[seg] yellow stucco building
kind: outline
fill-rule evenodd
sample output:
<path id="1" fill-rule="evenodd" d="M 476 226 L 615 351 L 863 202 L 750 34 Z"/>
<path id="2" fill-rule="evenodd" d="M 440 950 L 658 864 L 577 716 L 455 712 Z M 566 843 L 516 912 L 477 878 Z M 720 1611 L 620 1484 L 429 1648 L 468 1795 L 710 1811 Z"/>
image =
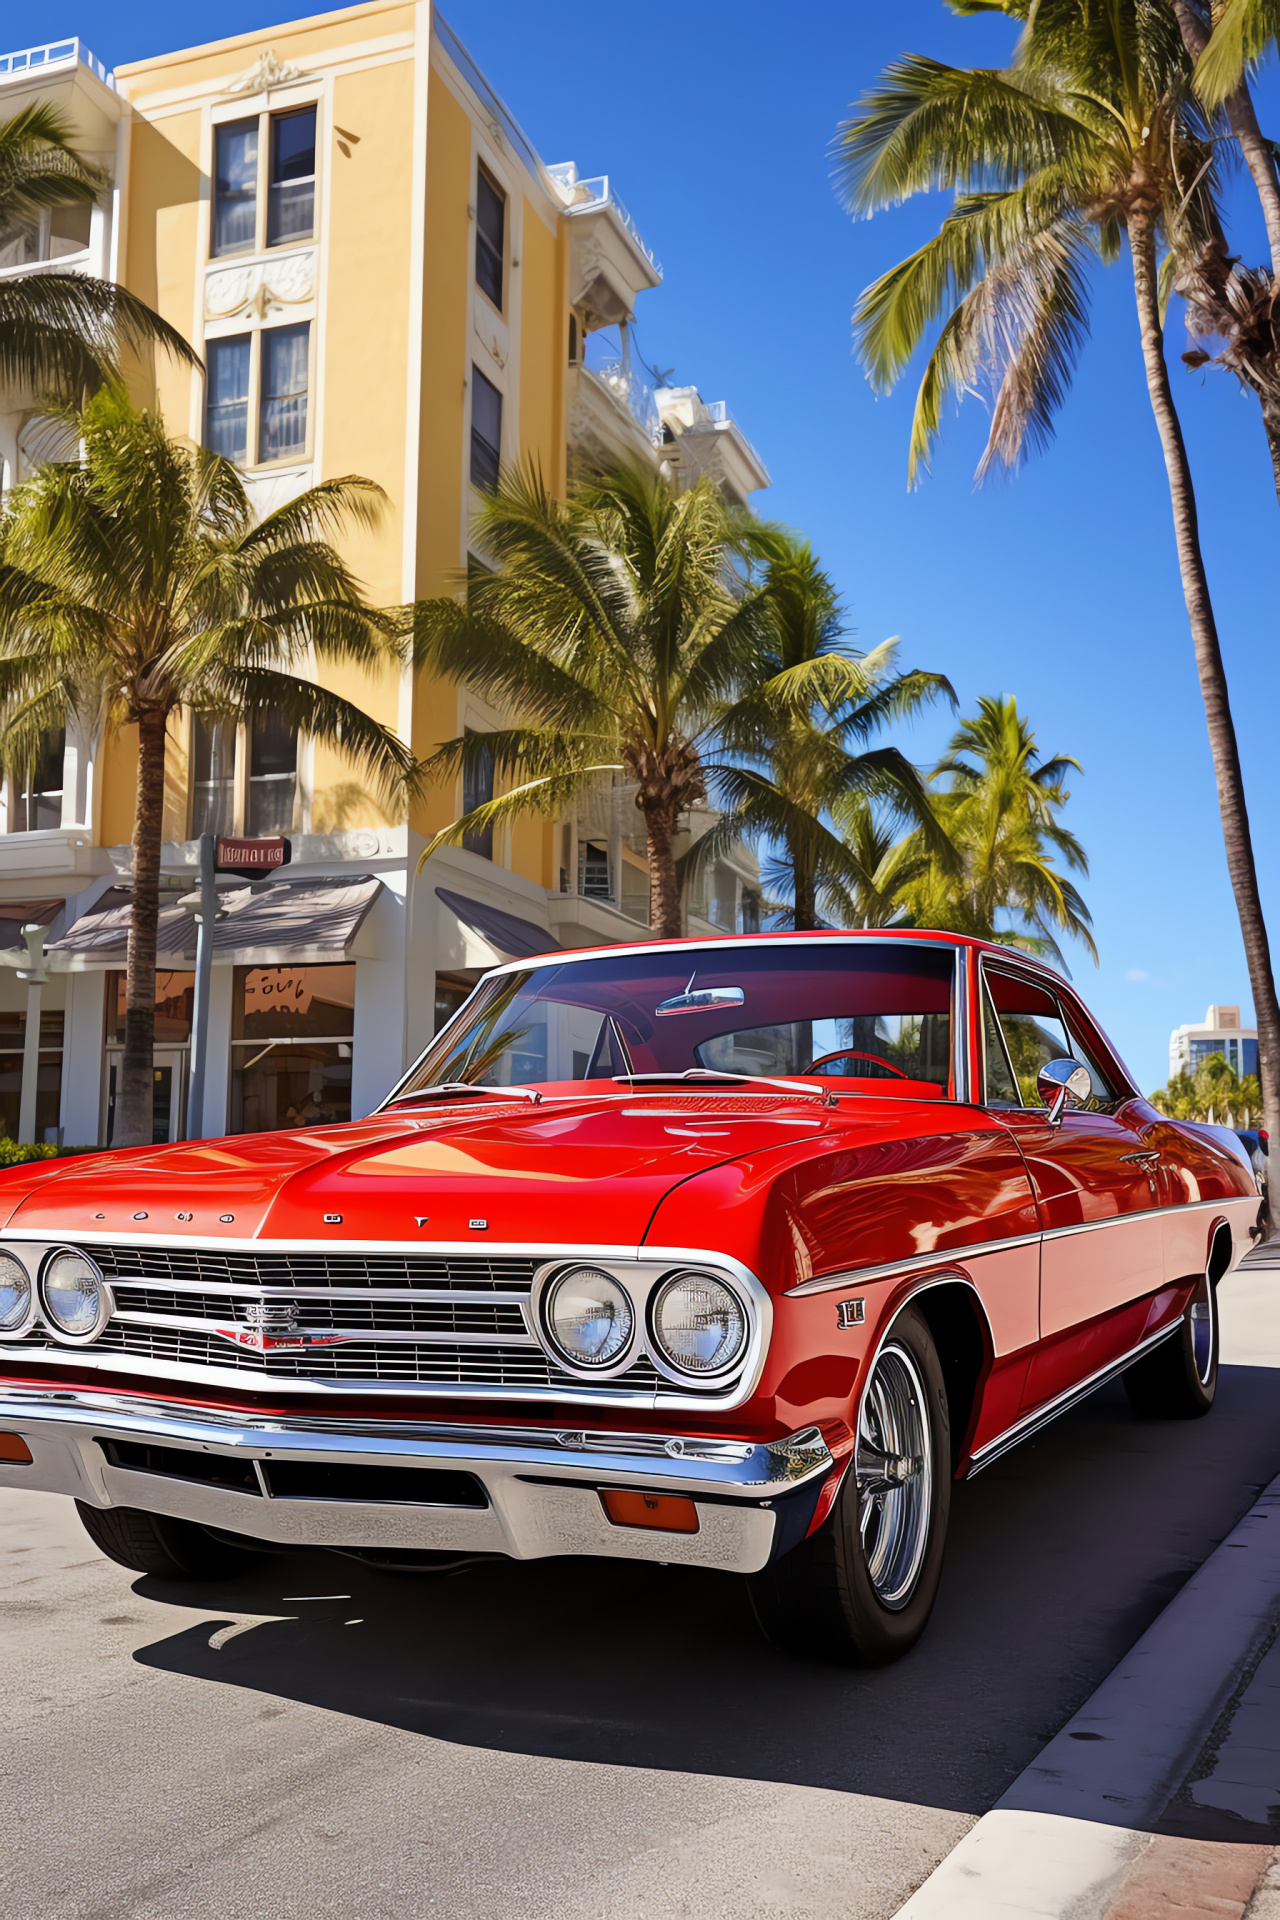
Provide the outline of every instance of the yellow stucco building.
<path id="1" fill-rule="evenodd" d="M 141 380 L 172 431 L 210 444 L 237 462 L 259 512 L 327 477 L 356 473 L 378 481 L 389 500 L 383 524 L 348 547 L 373 602 L 388 606 L 451 590 L 465 568 L 474 505 L 502 464 L 533 460 L 558 491 L 577 467 L 619 457 L 665 464 L 678 481 L 710 471 L 737 501 L 769 482 L 759 457 L 724 409 L 689 387 L 652 390 L 631 364 L 634 304 L 662 274 L 607 178 L 580 179 L 573 164 L 545 165 L 430 0 L 370 2 L 107 71 L 77 40 L 0 54 L 0 118 L 36 97 L 57 103 L 111 184 L 91 213 L 48 214 L 0 235 L 0 277 L 66 267 L 125 283 L 186 335 L 206 361 L 207 379 L 162 359 Z M 481 794 L 440 790 L 408 820 L 387 817 L 339 757 L 266 721 L 231 735 L 184 720 L 170 741 L 157 1043 L 157 1137 L 275 1127 L 368 1111 L 486 967 L 518 953 L 633 937 L 647 925 L 648 874 L 631 790 L 603 787 L 563 822 L 524 821 L 486 843 L 441 852 L 414 878 L 425 838 Z M 11 1136 L 85 1143 L 110 1138 L 114 1054 L 122 1037 L 122 976 L 134 794 L 134 744 L 127 736 L 54 739 L 29 792 L 4 791 L 0 859 L 0 1124 Z M 289 867 L 229 895 L 216 938 L 210 1057 L 202 1114 L 186 1112 L 194 924 L 187 908 L 202 833 L 288 841 Z M 440 740 L 500 719 L 467 689 L 352 673 L 335 684 L 424 754 Z M 59 451 L 58 432 L 27 394 L 0 394 L 0 486 L 8 487 Z M 718 863 L 688 905 L 694 931 L 751 925 L 756 869 L 746 853 Z"/>

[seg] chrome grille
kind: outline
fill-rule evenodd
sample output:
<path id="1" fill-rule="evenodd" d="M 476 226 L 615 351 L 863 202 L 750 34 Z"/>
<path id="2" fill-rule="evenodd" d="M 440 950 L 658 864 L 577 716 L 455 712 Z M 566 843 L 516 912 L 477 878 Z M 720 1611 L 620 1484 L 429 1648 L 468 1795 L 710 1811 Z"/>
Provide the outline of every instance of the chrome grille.
<path id="1" fill-rule="evenodd" d="M 269 1295 L 273 1306 L 292 1309 L 299 1323 L 311 1329 L 331 1329 L 436 1333 L 506 1334 L 519 1339 L 527 1330 L 520 1303 L 466 1299 L 459 1301 L 407 1297 L 358 1299 L 273 1294 Z M 113 1289 L 117 1313 L 159 1315 L 216 1321 L 222 1324 L 243 1323 L 245 1304 L 264 1298 L 261 1293 L 208 1294 L 115 1283 Z"/>
<path id="2" fill-rule="evenodd" d="M 539 1263 L 536 1259 L 423 1253 L 215 1249 L 126 1245 L 87 1248 L 108 1279 L 169 1282 L 187 1285 L 221 1285 L 312 1289 L 374 1287 L 416 1289 L 439 1288 L 462 1291 L 529 1291 Z"/>
<path id="3" fill-rule="evenodd" d="M 341 1383 L 357 1391 L 362 1383 L 404 1383 L 448 1391 L 604 1393 L 656 1391 L 661 1381 L 650 1360 L 641 1355 L 622 1377 L 599 1386 L 563 1371 L 545 1352 L 533 1331 L 527 1304 L 540 1259 L 433 1252 L 205 1248 L 125 1244 L 86 1248 L 111 1284 L 115 1314 L 90 1350 L 165 1364 L 219 1368 L 247 1378 Z M 315 1345 L 272 1344 L 253 1335 L 290 1336 L 315 1334 Z"/>
<path id="4" fill-rule="evenodd" d="M 94 1347 L 159 1361 L 227 1368 L 262 1378 L 311 1379 L 346 1383 L 395 1381 L 443 1386 L 507 1388 L 513 1391 L 560 1387 L 579 1396 L 585 1383 L 556 1369 L 540 1347 L 495 1345 L 462 1346 L 442 1341 L 428 1344 L 361 1342 L 334 1348 L 259 1351 L 237 1346 L 206 1330 L 112 1321 Z M 651 1391 L 659 1382 L 654 1368 L 642 1357 L 617 1383 L 629 1391 Z"/>

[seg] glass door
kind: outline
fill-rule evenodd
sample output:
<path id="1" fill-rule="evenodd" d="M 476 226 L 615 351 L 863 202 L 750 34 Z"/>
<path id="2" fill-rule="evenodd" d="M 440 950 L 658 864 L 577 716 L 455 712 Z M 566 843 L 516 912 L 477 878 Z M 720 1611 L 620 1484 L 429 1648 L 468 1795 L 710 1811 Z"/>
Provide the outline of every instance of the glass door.
<path id="1" fill-rule="evenodd" d="M 182 1139 L 186 1089 L 187 1049 L 157 1049 L 153 1053 L 154 1090 L 152 1143 L 157 1145 Z M 109 1049 L 107 1056 L 107 1107 L 105 1145 L 111 1145 L 114 1131 L 117 1078 L 122 1055 L 121 1049 Z"/>

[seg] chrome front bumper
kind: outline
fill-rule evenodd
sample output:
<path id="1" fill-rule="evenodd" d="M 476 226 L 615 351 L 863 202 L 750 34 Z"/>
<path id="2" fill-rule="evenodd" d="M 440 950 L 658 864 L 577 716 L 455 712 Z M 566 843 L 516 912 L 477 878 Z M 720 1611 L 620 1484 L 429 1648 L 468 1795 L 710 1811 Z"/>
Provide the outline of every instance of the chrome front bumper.
<path id="1" fill-rule="evenodd" d="M 12 1386 L 0 1390 L 0 1431 L 22 1435 L 33 1457 L 29 1465 L 0 1462 L 0 1486 L 63 1493 L 99 1507 L 126 1506 L 186 1519 L 279 1546 L 497 1553 L 521 1559 L 578 1554 L 673 1562 L 745 1573 L 757 1570 L 803 1537 L 823 1483 L 836 1463 L 817 1427 L 768 1443 L 697 1437 L 296 1417 L 273 1418 L 100 1393 Z M 324 1466 L 442 1469 L 474 1476 L 488 1504 L 471 1506 L 273 1495 L 269 1477 L 272 1463 L 318 1463 Z M 252 1466 L 257 1492 L 111 1463 L 110 1443 L 140 1444 Z M 682 1533 L 613 1525 L 599 1497 L 604 1487 L 684 1495 L 697 1503 L 698 1532 Z"/>

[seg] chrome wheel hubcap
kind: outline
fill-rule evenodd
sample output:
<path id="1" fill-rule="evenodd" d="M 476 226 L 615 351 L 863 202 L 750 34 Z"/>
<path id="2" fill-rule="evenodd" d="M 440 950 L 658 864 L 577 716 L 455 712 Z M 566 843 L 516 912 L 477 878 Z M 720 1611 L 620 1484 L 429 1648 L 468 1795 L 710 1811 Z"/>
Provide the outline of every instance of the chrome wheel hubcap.
<path id="1" fill-rule="evenodd" d="M 1191 1340 L 1194 1365 L 1201 1385 L 1207 1385 L 1212 1364 L 1214 1337 L 1214 1316 L 1215 1306 L 1212 1286 L 1206 1273 L 1193 1297 L 1190 1309 Z"/>
<path id="2" fill-rule="evenodd" d="M 906 1606 L 916 1585 L 928 1540 L 933 1478 L 930 1422 L 924 1386 L 912 1356 L 901 1346 L 889 1344 L 880 1354 L 864 1393 L 859 1414 L 855 1468 L 859 1500 L 859 1527 L 868 1574 L 880 1604 L 890 1611 Z"/>

